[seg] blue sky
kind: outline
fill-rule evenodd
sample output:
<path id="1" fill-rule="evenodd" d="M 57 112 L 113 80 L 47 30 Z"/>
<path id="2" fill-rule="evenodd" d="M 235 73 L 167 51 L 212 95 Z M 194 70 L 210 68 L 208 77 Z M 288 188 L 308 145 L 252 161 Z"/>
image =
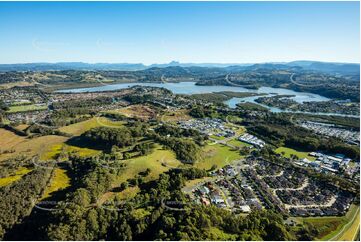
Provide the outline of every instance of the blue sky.
<path id="1" fill-rule="evenodd" d="M 300 60 L 314 60 L 344 62 L 360 62 L 360 30 L 359 2 L 0 2 L 0 63 L 54 62 L 71 61 L 125 63 L 164 63 L 172 61 L 189 62 L 245 63 Z"/>

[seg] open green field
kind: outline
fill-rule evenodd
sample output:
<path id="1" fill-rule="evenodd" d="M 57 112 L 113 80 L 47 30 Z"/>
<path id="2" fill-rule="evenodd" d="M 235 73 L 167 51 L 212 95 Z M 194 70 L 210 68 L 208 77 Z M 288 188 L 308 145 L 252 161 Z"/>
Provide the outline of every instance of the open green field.
<path id="1" fill-rule="evenodd" d="M 345 216 L 337 217 L 338 216 L 324 217 L 320 217 L 300 218 L 301 221 L 311 223 L 314 227 L 318 229 L 319 233 L 317 237 L 318 240 L 322 240 L 324 241 L 328 240 L 339 241 L 352 241 L 354 237 L 356 237 L 360 223 L 360 217 L 359 206 L 351 205 L 350 209 Z"/>
<path id="2" fill-rule="evenodd" d="M 0 151 L 11 150 L 15 151 L 12 153 L 3 154 L 0 156 L 0 160 L 4 160 L 18 155 L 23 154 L 29 157 L 36 155 L 42 155 L 46 152 L 48 148 L 56 144 L 64 143 L 69 138 L 62 136 L 52 135 L 40 136 L 42 137 L 27 138 L 23 136 L 20 136 L 10 131 L 0 128 Z"/>
<path id="3" fill-rule="evenodd" d="M 157 111 L 152 107 L 147 105 L 139 104 L 134 104 L 136 105 L 131 105 L 126 107 L 114 110 L 106 111 L 108 113 L 116 113 L 121 114 L 127 117 L 136 117 L 142 120 L 147 120 L 158 117 L 157 116 Z"/>
<path id="4" fill-rule="evenodd" d="M 218 168 L 222 167 L 228 164 L 232 161 L 237 159 L 241 159 L 242 157 L 239 153 L 238 151 L 233 151 L 230 147 L 220 144 L 217 144 L 213 145 L 208 145 L 203 148 L 202 153 L 202 157 L 199 161 L 195 163 L 195 167 L 202 169 L 210 169 L 213 165 L 217 165 Z"/>
<path id="5" fill-rule="evenodd" d="M 223 140 L 226 138 L 223 136 L 210 135 L 210 138 L 217 140 Z"/>
<path id="6" fill-rule="evenodd" d="M 187 113 L 190 111 L 183 109 L 181 110 L 173 111 L 169 111 L 162 115 L 160 119 L 160 121 L 165 122 L 173 122 L 184 121 L 192 119 L 192 117 Z"/>
<path id="7" fill-rule="evenodd" d="M 136 177 L 140 172 L 144 172 L 148 167 L 150 170 L 150 174 L 144 178 L 145 182 L 157 179 L 161 173 L 168 171 L 169 169 L 178 167 L 182 165 L 182 163 L 176 159 L 176 156 L 173 151 L 168 150 L 164 149 L 161 145 L 155 143 L 155 149 L 151 154 L 127 160 L 121 161 L 125 163 L 126 167 L 122 170 L 116 182 L 117 183 L 112 186 L 116 187 L 127 180 Z M 130 187 L 120 192 L 108 192 L 99 199 L 100 203 L 104 202 L 112 197 L 116 196 L 121 199 L 128 199 L 133 197 L 140 191 L 139 187 Z"/>
<path id="8" fill-rule="evenodd" d="M 298 151 L 294 149 L 286 147 L 280 147 L 275 150 L 276 153 L 281 154 L 283 152 L 284 152 L 284 156 L 289 159 L 292 154 L 298 156 L 296 157 L 302 158 L 300 159 L 306 158 L 311 161 L 313 161 L 317 158 L 307 155 L 310 153 L 308 152 Z"/>
<path id="9" fill-rule="evenodd" d="M 43 195 L 40 200 L 42 200 L 51 197 L 52 193 L 62 189 L 64 189 L 70 186 L 70 179 L 66 173 L 67 172 L 63 169 L 59 168 L 55 168 L 53 177 L 52 178 L 49 186 L 45 188 L 44 194 Z"/>
<path id="10" fill-rule="evenodd" d="M 46 110 L 47 108 L 47 106 L 45 105 L 40 105 L 33 104 L 29 105 L 22 105 L 10 106 L 8 111 L 6 112 L 8 113 L 25 112 L 29 111 L 33 111 Z"/>
<path id="11" fill-rule="evenodd" d="M 226 143 L 237 147 L 243 147 L 245 146 L 250 147 L 251 145 L 247 143 L 240 141 L 236 139 L 233 139 L 229 141 Z"/>
<path id="12" fill-rule="evenodd" d="M 60 131 L 76 136 L 80 135 L 85 132 L 93 128 L 102 126 L 107 127 L 113 128 L 120 127 L 124 124 L 124 122 L 116 121 L 112 121 L 107 118 L 103 117 L 94 117 L 88 120 L 73 124 L 59 128 Z"/>
<path id="13" fill-rule="evenodd" d="M 14 173 L 16 174 L 7 177 L 1 178 L 0 179 L 0 187 L 9 185 L 10 184 L 22 178 L 22 176 L 23 176 L 32 171 L 32 170 L 25 167 L 21 167 Z"/>
<path id="14" fill-rule="evenodd" d="M 81 122 L 73 124 L 59 128 L 60 131 L 63 132 L 73 135 L 80 135 L 90 129 L 100 126 L 100 124 L 98 123 L 96 118 L 91 118 L 91 119 Z"/>
<path id="15" fill-rule="evenodd" d="M 63 143 L 59 143 L 61 144 L 56 144 L 48 148 L 46 152 L 40 156 L 41 160 L 52 160 L 57 159 L 57 156 L 62 152 L 67 152 L 65 153 L 73 152 L 82 157 L 91 156 L 98 154 L 100 151 L 88 148 L 78 147 L 70 145 L 65 144 Z"/>
<path id="16" fill-rule="evenodd" d="M 160 145 L 156 144 L 156 147 L 152 153 L 148 155 L 135 158 L 124 161 L 126 165 L 126 167 L 123 171 L 118 182 L 123 182 L 130 178 L 134 177 L 140 172 L 145 171 L 148 167 L 151 171 L 150 174 L 144 179 L 147 181 L 157 179 L 161 173 L 168 171 L 170 168 L 174 168 L 183 164 L 176 159 L 174 152 L 165 149 Z M 164 162 L 166 166 L 162 165 Z"/>
<path id="17" fill-rule="evenodd" d="M 24 100 L 22 101 L 12 102 L 11 106 L 12 104 L 12 106 L 23 105 L 30 105 L 31 103 L 32 102 L 28 100 Z"/>

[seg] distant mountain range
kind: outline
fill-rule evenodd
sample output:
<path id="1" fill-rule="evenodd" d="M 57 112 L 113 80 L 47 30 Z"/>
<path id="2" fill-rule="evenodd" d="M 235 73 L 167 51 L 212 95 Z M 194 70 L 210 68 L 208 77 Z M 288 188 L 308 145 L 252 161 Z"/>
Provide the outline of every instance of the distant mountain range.
<path id="1" fill-rule="evenodd" d="M 349 75 L 359 75 L 360 71 L 360 64 L 352 63 L 338 63 L 330 62 L 308 61 L 301 60 L 303 61 L 298 61 L 279 63 L 264 63 L 254 64 L 250 63 L 246 64 L 228 63 L 229 64 L 213 63 L 180 63 L 176 61 L 165 64 L 159 64 L 145 65 L 141 63 L 94 63 L 94 64 L 79 62 L 69 62 L 47 63 L 35 63 L 13 64 L 0 64 L 0 72 L 17 71 L 50 71 L 73 70 L 104 70 L 127 71 L 143 70 L 156 67 L 160 68 L 180 66 L 181 67 L 196 67 L 219 68 L 225 68 L 231 71 L 251 70 L 262 69 L 276 69 L 295 68 L 307 70 L 321 71 L 327 73 Z"/>

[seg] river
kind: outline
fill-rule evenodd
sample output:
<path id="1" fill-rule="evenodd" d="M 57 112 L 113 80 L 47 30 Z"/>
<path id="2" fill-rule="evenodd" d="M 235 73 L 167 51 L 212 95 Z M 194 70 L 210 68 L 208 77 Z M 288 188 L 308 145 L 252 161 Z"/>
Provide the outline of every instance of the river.
<path id="1" fill-rule="evenodd" d="M 283 88 L 261 87 L 257 90 L 233 86 L 200 86 L 196 85 L 195 86 L 196 82 L 180 82 L 176 83 L 124 83 L 120 84 L 104 85 L 95 87 L 85 88 L 80 88 L 60 90 L 56 91 L 59 93 L 76 93 L 91 92 L 110 91 L 123 89 L 138 85 L 143 86 L 160 87 L 165 88 L 171 91 L 176 94 L 196 94 L 218 92 L 224 91 L 243 92 L 262 93 L 266 93 L 271 96 L 272 95 L 293 95 L 292 99 L 299 103 L 307 101 L 327 101 L 331 99 L 316 94 L 304 92 L 298 92 L 288 89 Z M 244 102 L 251 102 L 255 103 L 255 100 L 260 96 L 251 96 L 253 97 L 239 98 L 232 98 L 225 102 L 230 108 L 235 108 L 237 103 Z M 277 108 L 263 105 L 269 109 L 273 112 L 288 112 Z M 332 115 L 349 116 L 332 113 L 321 113 L 327 115 Z"/>

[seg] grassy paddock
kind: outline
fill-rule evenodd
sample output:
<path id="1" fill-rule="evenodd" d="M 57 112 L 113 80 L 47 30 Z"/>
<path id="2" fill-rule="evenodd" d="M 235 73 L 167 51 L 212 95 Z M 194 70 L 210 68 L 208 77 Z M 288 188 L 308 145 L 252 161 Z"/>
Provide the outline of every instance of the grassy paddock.
<path id="1" fill-rule="evenodd" d="M 243 147 L 245 146 L 250 147 L 251 145 L 247 143 L 240 141 L 236 139 L 233 139 L 229 141 L 226 143 L 237 147 Z"/>
<path id="2" fill-rule="evenodd" d="M 141 172 L 144 172 L 148 167 L 150 170 L 150 174 L 143 179 L 147 182 L 158 179 L 159 175 L 167 171 L 172 168 L 181 166 L 183 164 L 176 159 L 174 152 L 162 148 L 162 145 L 156 144 L 153 152 L 148 155 L 121 161 L 119 162 L 125 162 L 126 166 L 116 180 L 115 184 L 112 185 L 115 187 L 119 186 L 123 182 L 135 177 Z M 140 191 L 139 187 L 130 187 L 120 192 L 109 192 L 103 195 L 100 199 L 100 204 L 107 200 L 115 196 L 121 199 L 128 199 L 133 197 Z M 166 163 L 166 165 L 162 165 L 162 163 Z"/>
<path id="3" fill-rule="evenodd" d="M 3 160 L 22 154 L 26 155 L 27 157 L 31 157 L 35 155 L 39 155 L 41 156 L 46 152 L 48 148 L 56 144 L 63 143 L 68 139 L 67 137 L 54 135 L 48 135 L 39 137 L 31 138 L 27 138 L 19 136 L 9 131 L 0 128 L 0 146 L 2 151 L 12 149 L 16 152 L 13 153 L 3 154 L 0 156 L 0 160 Z"/>
<path id="4" fill-rule="evenodd" d="M 88 119 L 88 120 L 73 124 L 59 128 L 60 131 L 70 134 L 74 136 L 78 136 L 91 129 L 97 127 L 101 127 L 101 126 L 113 128 L 121 127 L 124 123 L 125 122 L 112 121 L 107 118 L 103 117 L 94 117 L 90 119 Z"/>
<path id="5" fill-rule="evenodd" d="M 47 106 L 45 105 L 41 105 L 32 104 L 28 105 L 22 105 L 10 106 L 8 111 L 7 112 L 7 113 L 11 113 L 24 112 L 33 111 L 46 110 L 47 108 Z"/>
<path id="6" fill-rule="evenodd" d="M 280 147 L 275 150 L 276 153 L 281 154 L 282 152 L 286 153 L 283 155 L 287 158 L 290 158 L 291 155 L 296 155 L 300 158 L 307 158 L 309 160 L 314 161 L 315 159 L 316 158 L 308 155 L 309 152 L 299 151 L 296 150 L 291 148 L 285 147 Z"/>
<path id="7" fill-rule="evenodd" d="M 172 111 L 168 112 L 161 116 L 160 121 L 165 122 L 171 122 L 186 121 L 192 119 L 192 117 L 188 115 L 189 111 L 187 110 L 181 109 L 183 110 Z"/>
<path id="8" fill-rule="evenodd" d="M 222 167 L 228 164 L 232 161 L 237 159 L 241 159 L 242 157 L 239 153 L 238 151 L 234 151 L 229 147 L 224 145 L 218 144 L 214 144 L 216 145 L 208 145 L 203 148 L 202 153 L 202 158 L 194 165 L 198 168 L 203 169 L 210 169 L 213 165 L 217 165 L 218 168 Z"/>

